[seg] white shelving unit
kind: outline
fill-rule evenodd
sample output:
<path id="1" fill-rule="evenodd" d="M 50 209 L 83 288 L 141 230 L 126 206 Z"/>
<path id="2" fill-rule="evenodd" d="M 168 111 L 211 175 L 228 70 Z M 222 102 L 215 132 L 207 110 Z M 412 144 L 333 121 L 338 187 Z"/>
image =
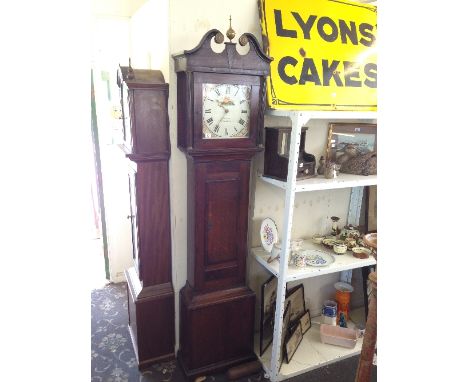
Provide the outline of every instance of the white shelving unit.
<path id="1" fill-rule="evenodd" d="M 292 265 L 289 266 L 284 277 L 285 281 L 288 282 L 295 281 L 312 277 L 359 268 L 376 264 L 376 260 L 372 256 L 367 259 L 358 259 L 348 252 L 344 254 L 340 255 L 335 254 L 332 250 L 329 250 L 320 245 L 315 244 L 307 240 L 303 244 L 303 248 L 313 250 L 319 253 L 324 252 L 330 254 L 334 257 L 335 261 L 327 267 L 312 267 L 298 268 Z M 277 277 L 279 277 L 280 271 L 280 263 L 276 260 L 269 263 L 267 259 L 271 256 L 261 247 L 256 247 L 251 250 L 251 254 L 255 257 L 257 261 L 267 269 L 271 273 Z"/>
<path id="2" fill-rule="evenodd" d="M 280 262 L 267 263 L 267 253 L 260 248 L 253 248 L 251 252 L 255 259 L 270 272 L 278 278 L 278 283 L 273 341 L 271 347 L 259 358 L 262 363 L 266 376 L 273 382 L 281 381 L 335 361 L 360 353 L 362 338 L 353 350 L 321 343 L 318 328 L 313 326 L 306 334 L 290 364 L 284 364 L 280 371 L 280 350 L 282 331 L 282 321 L 287 282 L 353 269 L 376 264 L 375 259 L 371 258 L 364 260 L 354 258 L 351 254 L 335 255 L 335 262 L 327 267 L 299 269 L 294 267 L 288 267 L 285 251 L 290 245 L 295 196 L 296 192 L 302 192 L 364 186 L 377 184 L 377 176 L 362 176 L 342 174 L 336 179 L 326 179 L 322 176 L 304 180 L 296 181 L 296 171 L 298 162 L 301 128 L 311 119 L 329 119 L 334 120 L 351 119 L 372 120 L 377 118 L 377 112 L 310 112 L 282 110 L 270 110 L 266 113 L 272 116 L 287 117 L 291 119 L 292 127 L 287 181 L 284 182 L 261 176 L 264 181 L 285 191 L 285 201 L 282 240 L 282 251 L 280 255 Z M 304 247 L 320 251 L 326 251 L 323 247 L 317 246 L 310 242 L 306 242 Z"/>
<path id="3" fill-rule="evenodd" d="M 375 185 L 377 184 L 377 175 L 372 175 L 366 176 L 347 174 L 341 174 L 337 179 L 327 179 L 322 175 L 317 175 L 316 177 L 297 181 L 294 191 L 296 192 L 302 192 L 323 190 L 344 188 Z M 261 176 L 262 180 L 275 186 L 286 190 L 289 183 L 268 177 Z"/>

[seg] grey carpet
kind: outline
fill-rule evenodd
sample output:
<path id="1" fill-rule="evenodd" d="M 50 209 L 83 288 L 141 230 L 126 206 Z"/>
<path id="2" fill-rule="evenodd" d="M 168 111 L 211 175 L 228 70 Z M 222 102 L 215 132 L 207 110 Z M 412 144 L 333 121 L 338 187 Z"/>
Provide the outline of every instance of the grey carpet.
<path id="1" fill-rule="evenodd" d="M 91 334 L 91 382 L 185 382 L 185 378 L 176 361 L 165 362 L 155 365 L 139 373 L 127 325 L 127 303 L 125 283 L 107 284 L 104 288 L 93 290 L 91 294 L 92 317 Z M 293 382 L 303 382 L 307 381 L 322 382 L 354 382 L 359 357 L 355 356 L 287 380 Z M 267 381 L 263 376 L 263 372 L 238 380 L 242 382 L 254 382 Z M 206 382 L 228 381 L 224 374 L 207 376 Z M 374 365 L 372 382 L 377 381 L 377 371 Z"/>

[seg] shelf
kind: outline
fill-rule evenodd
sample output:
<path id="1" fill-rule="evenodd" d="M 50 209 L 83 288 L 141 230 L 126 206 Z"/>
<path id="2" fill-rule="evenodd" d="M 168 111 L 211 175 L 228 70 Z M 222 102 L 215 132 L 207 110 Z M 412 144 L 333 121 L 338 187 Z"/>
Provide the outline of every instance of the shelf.
<path id="1" fill-rule="evenodd" d="M 290 265 L 287 270 L 285 277 L 285 281 L 287 282 L 309 278 L 342 271 L 359 268 L 376 264 L 375 258 L 371 256 L 367 259 L 359 259 L 354 257 L 349 251 L 342 255 L 336 255 L 333 251 L 328 249 L 321 245 L 315 244 L 309 240 L 305 240 L 303 244 L 303 249 L 311 249 L 321 253 L 325 252 L 331 254 L 336 259 L 333 263 L 325 267 L 312 267 L 308 266 L 304 268 L 298 268 L 294 265 Z M 271 273 L 277 277 L 279 277 L 279 262 L 276 260 L 270 263 L 267 262 L 269 255 L 262 247 L 256 247 L 251 250 L 252 254 L 259 263 Z"/>
<path id="2" fill-rule="evenodd" d="M 294 192 L 302 192 L 322 190 L 345 188 L 361 186 L 369 186 L 377 184 L 377 175 L 371 175 L 367 176 L 347 174 L 340 174 L 336 179 L 327 179 L 322 175 L 318 175 L 315 177 L 302 180 L 297 180 Z M 287 189 L 287 182 L 282 181 L 264 176 L 260 176 L 261 179 L 266 182 L 282 189 Z"/>
<path id="3" fill-rule="evenodd" d="M 350 119 L 363 119 L 372 120 L 377 119 L 377 111 L 298 111 L 286 110 L 266 109 L 266 115 L 276 116 L 283 117 L 290 117 L 292 113 L 300 113 L 304 118 L 311 119 L 333 119 L 337 120 Z"/>
<path id="4" fill-rule="evenodd" d="M 277 380 L 279 381 L 296 376 L 298 375 L 361 353 L 363 338 L 359 338 L 354 348 L 350 349 L 343 347 L 322 343 L 320 339 L 320 325 L 313 322 L 321 322 L 320 316 L 311 318 L 313 323 L 310 329 L 305 333 L 303 338 L 290 363 L 288 364 L 285 359 L 281 366 Z M 255 351 L 266 373 L 271 376 L 270 368 L 271 362 L 271 354 L 272 344 L 260 358 L 258 348 L 259 335 L 257 334 L 255 340 Z M 348 327 L 354 328 L 352 321 L 349 321 Z M 361 308 L 355 311 L 365 310 Z"/>

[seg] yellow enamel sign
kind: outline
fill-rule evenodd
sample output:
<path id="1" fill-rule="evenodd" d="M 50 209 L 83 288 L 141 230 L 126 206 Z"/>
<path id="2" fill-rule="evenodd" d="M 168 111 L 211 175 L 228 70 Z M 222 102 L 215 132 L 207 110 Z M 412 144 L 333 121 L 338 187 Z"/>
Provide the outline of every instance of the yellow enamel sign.
<path id="1" fill-rule="evenodd" d="M 269 106 L 274 109 L 307 110 L 354 110 L 361 111 L 377 109 L 377 58 L 376 49 L 377 27 L 377 7 L 366 4 L 343 0 L 259 0 L 260 15 L 265 52 L 274 59 L 271 64 L 271 74 L 267 82 L 267 97 Z"/>

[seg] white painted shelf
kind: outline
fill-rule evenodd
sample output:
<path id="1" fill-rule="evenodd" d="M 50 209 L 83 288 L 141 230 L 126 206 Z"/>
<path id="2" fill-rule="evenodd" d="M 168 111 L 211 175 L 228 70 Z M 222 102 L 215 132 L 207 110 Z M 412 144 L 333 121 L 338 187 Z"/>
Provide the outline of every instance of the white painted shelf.
<path id="1" fill-rule="evenodd" d="M 360 175 L 344 174 L 340 173 L 336 179 L 327 179 L 322 175 L 318 175 L 315 177 L 302 180 L 297 180 L 293 192 L 302 192 L 323 190 L 365 186 L 377 185 L 377 175 L 372 175 L 366 176 Z M 260 176 L 263 181 L 285 190 L 288 186 L 287 182 L 263 176 Z"/>
<path id="2" fill-rule="evenodd" d="M 343 347 L 322 343 L 320 337 L 320 325 L 313 323 L 310 329 L 305 333 L 303 338 L 290 363 L 286 363 L 286 358 L 282 364 L 277 379 L 279 381 L 290 378 L 340 360 L 360 354 L 363 341 L 363 337 L 359 338 L 354 348 L 351 349 Z M 255 351 L 261 363 L 266 374 L 271 375 L 270 369 L 271 361 L 271 353 L 272 349 L 271 344 L 267 349 L 262 356 L 259 356 L 259 335 L 257 334 L 255 338 Z M 321 323 L 321 316 L 311 318 L 312 322 Z M 348 328 L 354 328 L 355 324 L 350 320 L 348 322 Z M 357 312 L 364 314 L 362 307 L 362 312 Z"/>
<path id="3" fill-rule="evenodd" d="M 354 257 L 349 251 L 341 255 L 336 254 L 322 245 L 315 244 L 308 240 L 305 240 L 303 244 L 303 249 L 310 249 L 320 253 L 326 252 L 332 255 L 336 259 L 333 263 L 325 267 L 314 267 L 308 266 L 304 268 L 299 268 L 294 265 L 289 265 L 285 275 L 285 281 L 287 282 L 309 278 L 342 271 L 359 268 L 377 264 L 375 259 L 372 255 L 367 259 L 359 259 Z M 277 277 L 279 277 L 279 263 L 277 259 L 269 263 L 267 261 L 270 256 L 262 247 L 252 248 L 251 252 L 257 261 L 271 273 Z"/>
<path id="4" fill-rule="evenodd" d="M 296 111 L 303 116 L 303 118 L 308 120 L 313 119 L 325 119 L 334 120 L 353 119 L 372 120 L 377 119 L 377 111 Z M 290 117 L 291 113 L 291 110 L 267 109 L 266 111 L 266 115 L 276 116 L 281 117 Z"/>

